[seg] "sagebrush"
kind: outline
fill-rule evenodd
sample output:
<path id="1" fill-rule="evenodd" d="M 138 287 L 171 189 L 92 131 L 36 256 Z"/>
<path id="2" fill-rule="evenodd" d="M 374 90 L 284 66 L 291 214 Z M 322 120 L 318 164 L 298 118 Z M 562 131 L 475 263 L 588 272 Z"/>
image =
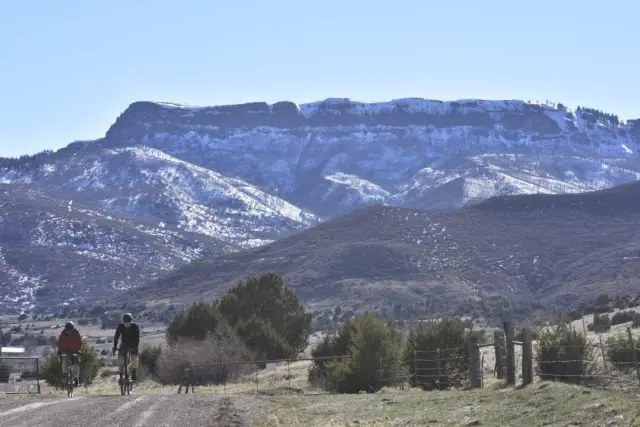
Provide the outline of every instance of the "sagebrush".
<path id="1" fill-rule="evenodd" d="M 241 342 L 228 338 L 210 335 L 201 340 L 197 340 L 186 338 L 181 338 L 171 345 L 164 347 L 156 353 L 155 365 L 155 379 L 164 385 L 174 385 L 179 384 L 184 380 L 185 369 L 191 368 L 190 383 L 195 385 L 216 384 L 228 382 L 235 378 L 248 373 L 254 372 L 257 368 L 255 364 L 250 361 L 255 357 Z M 153 365 L 148 364 L 153 358 L 147 358 L 145 363 L 150 369 L 154 369 Z M 237 363 L 244 360 L 245 364 Z"/>
<path id="2" fill-rule="evenodd" d="M 617 325 L 636 321 L 640 321 L 640 313 L 633 310 L 628 310 L 624 311 L 620 311 L 615 313 L 611 318 L 611 325 Z"/>
<path id="3" fill-rule="evenodd" d="M 409 333 L 405 350 L 404 361 L 410 372 L 412 385 L 428 390 L 444 390 L 454 387 L 461 387 L 466 377 L 469 365 L 468 360 L 468 353 L 469 339 L 466 329 L 465 322 L 459 319 L 446 318 L 439 321 L 426 323 L 421 323 Z"/>
<path id="4" fill-rule="evenodd" d="M 607 340 L 607 358 L 618 370 L 627 370 L 634 367 L 636 361 L 640 361 L 640 352 L 639 345 L 630 340 L 626 333 L 619 333 Z"/>
<path id="5" fill-rule="evenodd" d="M 597 333 L 603 333 L 608 331 L 611 329 L 612 323 L 611 319 L 608 314 L 598 314 L 594 314 L 593 323 L 588 325 L 588 330 L 593 331 Z"/>
<path id="6" fill-rule="evenodd" d="M 335 337 L 326 337 L 312 353 L 313 357 L 343 356 L 347 358 L 324 361 L 320 360 L 315 361 L 309 372 L 310 381 L 315 382 L 328 390 L 339 393 L 378 392 L 382 387 L 395 385 L 405 381 L 406 374 L 401 363 L 402 349 L 402 338 L 399 332 L 391 322 L 386 322 L 377 315 L 365 314 L 358 317 L 344 325 Z"/>
<path id="7" fill-rule="evenodd" d="M 80 382 L 86 384 L 92 383 L 98 374 L 100 366 L 100 362 L 95 348 L 86 341 L 83 340 L 82 347 L 80 354 L 80 361 L 79 365 L 80 369 Z M 59 388 L 63 387 L 61 362 L 56 348 L 52 348 L 44 358 L 41 375 L 42 379 L 49 385 L 53 387 Z"/>
<path id="8" fill-rule="evenodd" d="M 546 380 L 578 384 L 589 379 L 593 373 L 591 362 L 594 357 L 594 349 L 590 344 L 586 335 L 572 328 L 568 325 L 557 323 L 547 330 L 540 332 L 535 352 L 537 372 L 541 379 Z"/>

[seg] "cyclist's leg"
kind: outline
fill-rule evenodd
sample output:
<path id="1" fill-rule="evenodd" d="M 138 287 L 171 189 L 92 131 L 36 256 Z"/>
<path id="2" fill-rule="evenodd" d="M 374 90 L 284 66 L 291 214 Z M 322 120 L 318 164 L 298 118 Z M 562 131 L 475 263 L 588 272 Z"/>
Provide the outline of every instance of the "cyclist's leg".
<path id="1" fill-rule="evenodd" d="M 137 381 L 138 356 L 138 350 L 136 349 L 131 349 L 130 354 L 131 377 L 132 381 Z"/>
<path id="2" fill-rule="evenodd" d="M 73 363 L 71 368 L 74 379 L 74 383 L 76 387 L 78 386 L 79 382 L 79 372 L 80 368 L 79 363 L 79 356 L 74 355 L 73 358 L 72 363 Z"/>
<path id="3" fill-rule="evenodd" d="M 61 354 L 61 365 L 62 377 L 65 381 L 66 384 L 66 377 L 69 363 L 70 363 L 68 355 Z"/>
<path id="4" fill-rule="evenodd" d="M 118 361 L 119 375 L 119 379 L 122 380 L 123 378 L 124 370 L 126 359 L 126 355 L 127 349 L 125 348 L 121 345 L 119 350 L 118 351 Z"/>

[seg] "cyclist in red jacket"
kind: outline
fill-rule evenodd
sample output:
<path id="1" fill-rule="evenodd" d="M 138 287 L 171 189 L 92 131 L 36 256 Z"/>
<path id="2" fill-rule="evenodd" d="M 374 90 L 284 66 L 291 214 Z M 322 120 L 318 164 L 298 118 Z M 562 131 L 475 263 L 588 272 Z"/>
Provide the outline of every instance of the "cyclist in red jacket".
<path id="1" fill-rule="evenodd" d="M 72 364 L 71 369 L 74 379 L 74 386 L 78 387 L 79 377 L 79 359 L 73 354 L 78 354 L 81 352 L 82 344 L 82 339 L 80 334 L 73 323 L 70 321 L 65 324 L 64 330 L 60 334 L 58 340 L 58 354 L 61 359 L 62 372 L 66 383 L 66 375 L 69 363 Z M 63 353 L 67 357 L 62 357 Z"/>

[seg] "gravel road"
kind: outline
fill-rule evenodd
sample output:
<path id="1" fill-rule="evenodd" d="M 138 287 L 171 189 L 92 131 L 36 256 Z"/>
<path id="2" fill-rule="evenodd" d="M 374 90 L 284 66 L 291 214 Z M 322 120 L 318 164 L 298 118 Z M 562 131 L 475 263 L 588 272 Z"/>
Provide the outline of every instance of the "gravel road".
<path id="1" fill-rule="evenodd" d="M 129 427 L 158 426 L 252 426 L 260 416 L 265 405 L 261 400 L 245 396 L 224 397 L 217 395 L 181 395 L 110 396 L 80 396 L 72 398 L 44 398 L 0 399 L 0 426 L 27 427 L 35 426 L 50 427 L 95 427 L 125 426 Z"/>

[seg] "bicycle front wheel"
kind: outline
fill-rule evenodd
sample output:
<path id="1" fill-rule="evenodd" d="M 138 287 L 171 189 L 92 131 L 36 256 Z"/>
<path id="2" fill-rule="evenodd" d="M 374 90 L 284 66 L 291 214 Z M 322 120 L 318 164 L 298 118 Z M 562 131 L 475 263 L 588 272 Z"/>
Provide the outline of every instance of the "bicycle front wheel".
<path id="1" fill-rule="evenodd" d="M 73 389 L 74 383 L 73 385 L 73 380 L 71 372 L 71 369 L 68 369 L 67 372 L 66 380 L 67 384 L 66 383 L 67 389 L 67 393 L 69 398 L 73 397 Z"/>

